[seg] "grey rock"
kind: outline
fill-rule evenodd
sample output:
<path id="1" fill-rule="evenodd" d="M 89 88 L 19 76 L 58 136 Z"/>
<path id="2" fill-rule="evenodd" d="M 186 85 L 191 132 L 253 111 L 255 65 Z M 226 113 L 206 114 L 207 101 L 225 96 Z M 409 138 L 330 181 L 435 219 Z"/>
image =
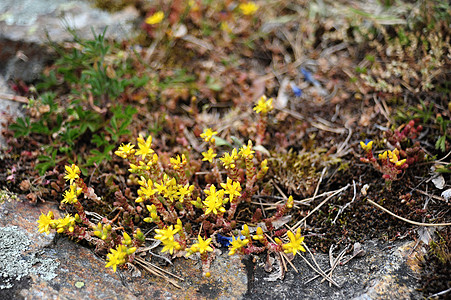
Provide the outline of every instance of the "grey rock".
<path id="1" fill-rule="evenodd" d="M 29 82 L 37 79 L 43 68 L 50 58 L 50 53 L 45 45 L 49 38 L 55 42 L 60 42 L 71 40 L 72 36 L 65 28 L 73 28 L 81 38 L 92 38 L 92 32 L 100 34 L 108 27 L 106 37 L 121 40 L 132 37 L 133 22 L 138 16 L 136 9 L 130 7 L 116 13 L 109 13 L 92 7 L 90 2 L 85 1 L 47 0 L 1 0 L 0 5 L 0 73 L 7 79 L 19 79 Z"/>

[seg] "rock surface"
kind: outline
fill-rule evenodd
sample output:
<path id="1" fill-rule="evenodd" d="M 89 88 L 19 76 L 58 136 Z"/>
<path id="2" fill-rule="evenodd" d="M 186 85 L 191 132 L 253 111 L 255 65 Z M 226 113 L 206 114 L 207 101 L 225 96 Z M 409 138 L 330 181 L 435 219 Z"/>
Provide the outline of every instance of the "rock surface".
<path id="1" fill-rule="evenodd" d="M 41 212 L 46 213 L 50 210 L 55 211 L 55 217 L 59 217 L 56 204 L 44 203 L 34 206 L 26 202 L 20 202 L 13 200 L 0 205 L 0 237 L 8 237 L 0 239 L 0 261 L 2 278 L 0 282 L 0 299 L 51 299 L 55 298 L 66 299 L 238 299 L 422 299 L 421 295 L 415 290 L 418 267 L 415 256 L 421 254 L 421 247 L 412 250 L 416 243 L 409 241 L 398 241 L 391 243 L 383 243 L 376 241 L 369 241 L 361 246 L 366 255 L 352 259 L 349 263 L 337 267 L 333 274 L 333 279 L 340 287 L 330 286 L 320 278 L 308 283 L 305 283 L 316 274 L 299 255 L 292 261 L 298 273 L 290 267 L 283 280 L 273 280 L 278 276 L 277 265 L 272 273 L 264 272 L 264 260 L 251 257 L 241 258 L 237 256 L 228 257 L 226 249 L 216 259 L 212 265 L 210 278 L 202 278 L 199 261 L 181 258 L 174 260 L 174 264 L 163 268 L 185 280 L 176 280 L 180 289 L 163 280 L 142 271 L 137 274 L 122 270 L 113 273 L 111 269 L 105 269 L 105 261 L 96 255 L 88 248 L 55 234 L 46 235 L 37 233 L 37 220 Z M 329 269 L 329 256 L 324 254 L 313 254 L 320 268 L 324 270 Z M 307 252 L 302 255 L 313 265 L 315 264 Z M 345 261 L 350 257 L 345 255 L 341 261 Z M 336 250 L 334 257 L 339 254 Z"/>

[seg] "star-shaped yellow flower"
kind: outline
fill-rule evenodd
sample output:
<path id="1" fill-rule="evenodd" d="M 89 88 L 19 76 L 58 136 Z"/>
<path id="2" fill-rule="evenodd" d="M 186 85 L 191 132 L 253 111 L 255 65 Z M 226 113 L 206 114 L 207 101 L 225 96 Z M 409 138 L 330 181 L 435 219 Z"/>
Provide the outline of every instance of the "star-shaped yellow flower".
<path id="1" fill-rule="evenodd" d="M 44 233 L 49 234 L 50 232 L 50 228 L 54 223 L 54 215 L 52 211 L 49 211 L 47 215 L 46 215 L 42 213 L 37 222 L 38 222 L 38 227 L 39 233 Z"/>
<path id="2" fill-rule="evenodd" d="M 66 175 L 64 178 L 65 179 L 71 182 L 69 183 L 72 184 L 75 180 L 79 178 L 80 171 L 79 167 L 74 164 L 73 164 L 70 166 L 65 165 Z"/>
<path id="3" fill-rule="evenodd" d="M 300 228 L 298 228 L 298 229 L 295 236 L 292 231 L 288 231 L 287 234 L 290 241 L 289 243 L 282 245 L 283 248 L 285 253 L 287 253 L 292 252 L 294 256 L 298 251 L 306 252 L 304 251 L 306 251 L 302 245 L 304 238 L 305 237 L 301 236 Z"/>

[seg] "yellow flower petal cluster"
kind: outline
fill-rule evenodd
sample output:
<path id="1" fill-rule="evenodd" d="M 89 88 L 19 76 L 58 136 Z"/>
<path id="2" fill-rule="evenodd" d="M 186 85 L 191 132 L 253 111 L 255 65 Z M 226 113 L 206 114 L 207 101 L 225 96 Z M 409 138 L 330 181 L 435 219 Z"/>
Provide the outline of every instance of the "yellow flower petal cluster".
<path id="1" fill-rule="evenodd" d="M 204 139 L 205 143 L 206 142 L 212 141 L 210 142 L 213 143 L 215 142 L 214 136 L 218 134 L 218 132 L 216 131 L 214 131 L 210 128 L 206 128 L 202 134 L 200 134 L 200 137 Z"/>
<path id="2" fill-rule="evenodd" d="M 220 184 L 224 190 L 224 193 L 229 195 L 230 202 L 231 201 L 233 201 L 233 199 L 236 195 L 237 197 L 241 196 L 240 192 L 242 189 L 240 183 L 232 180 L 229 178 L 227 178 L 227 183 L 220 183 Z"/>
<path id="3" fill-rule="evenodd" d="M 153 14 L 145 19 L 145 23 L 150 25 L 154 25 L 160 23 L 164 18 L 164 12 L 162 11 L 158 11 Z"/>
<path id="4" fill-rule="evenodd" d="M 289 231 L 287 233 L 290 242 L 282 245 L 283 248 L 285 253 L 290 253 L 290 251 L 294 255 L 299 251 L 305 252 L 306 251 L 302 245 L 304 238 L 305 237 L 301 236 L 300 228 L 299 227 L 295 235 L 293 232 Z"/>
<path id="5" fill-rule="evenodd" d="M 224 207 L 223 208 L 224 196 L 224 190 L 220 190 L 216 191 L 216 187 L 213 185 L 211 185 L 209 190 L 204 190 L 205 194 L 207 194 L 207 198 L 203 202 L 205 206 L 205 215 L 212 213 L 216 215 L 220 213 L 224 213 L 226 211 Z"/>
<path id="6" fill-rule="evenodd" d="M 261 227 L 258 227 L 256 231 L 257 234 L 252 237 L 254 240 L 258 240 L 260 241 L 264 239 L 265 237 L 263 231 Z"/>
<path id="7" fill-rule="evenodd" d="M 69 190 L 65 191 L 63 195 L 64 199 L 61 201 L 64 203 L 74 204 L 75 203 L 78 201 L 77 197 L 82 191 L 82 189 L 76 187 L 78 186 L 71 184 Z"/>
<path id="8" fill-rule="evenodd" d="M 199 235 L 198 236 L 198 242 L 194 244 L 189 248 L 187 253 L 186 256 L 188 256 L 196 252 L 198 252 L 201 254 L 213 251 L 213 249 L 210 245 L 211 241 L 211 238 L 209 238 L 205 240 Z"/>
<path id="9" fill-rule="evenodd" d="M 259 8 L 258 5 L 253 2 L 244 2 L 246 3 L 241 3 L 239 6 L 240 11 L 245 15 L 253 15 L 258 9 Z"/>
<path id="10" fill-rule="evenodd" d="M 264 115 L 271 111 L 274 108 L 272 102 L 273 102 L 273 98 L 266 99 L 268 98 L 264 95 L 262 96 L 261 96 L 259 100 L 253 109 L 256 113 L 260 113 Z"/>
<path id="11" fill-rule="evenodd" d="M 157 229 L 154 231 L 158 234 L 153 238 L 160 240 L 163 243 L 164 247 L 163 246 L 162 252 L 164 252 L 169 251 L 171 255 L 173 254 L 174 250 L 178 250 L 182 247 L 181 246 L 175 239 L 174 235 L 178 232 L 182 230 L 183 228 L 180 220 L 177 220 L 177 225 L 175 225 L 175 229 L 173 225 L 171 225 L 164 229 Z"/>
<path id="12" fill-rule="evenodd" d="M 235 238 L 235 236 L 232 236 L 232 241 L 229 247 L 229 251 L 228 255 L 233 255 L 240 249 L 245 246 L 249 243 L 249 240 L 247 239 L 241 240 L 241 238 L 239 237 Z"/>
<path id="13" fill-rule="evenodd" d="M 134 201 L 138 203 L 145 201 L 144 200 L 148 199 L 153 195 L 154 195 L 156 191 L 157 190 L 153 189 L 153 183 L 151 179 L 149 179 L 146 181 L 142 176 L 142 180 L 138 181 L 138 182 L 141 186 L 139 190 L 137 192 L 139 197 Z"/>
<path id="14" fill-rule="evenodd" d="M 50 233 L 50 229 L 53 225 L 55 221 L 54 219 L 54 215 L 52 211 L 49 211 L 46 215 L 42 213 L 41 214 L 38 221 L 38 229 L 39 233 L 44 233 L 48 234 Z"/>
<path id="15" fill-rule="evenodd" d="M 136 151 L 135 155 L 137 156 L 141 155 L 142 159 L 145 159 L 145 157 L 155 152 L 153 151 L 155 150 L 151 149 L 152 140 L 152 136 L 150 136 L 145 140 L 141 135 L 137 138 L 139 150 L 137 151 Z"/>
<path id="16" fill-rule="evenodd" d="M 110 249 L 110 253 L 107 254 L 107 260 L 108 262 L 105 267 L 108 268 L 108 267 L 112 267 L 114 272 L 116 272 L 116 269 L 118 265 L 126 264 L 128 256 L 132 254 L 136 251 L 136 247 L 132 247 L 128 248 L 127 246 L 121 244 L 116 247 L 116 249 Z"/>
<path id="17" fill-rule="evenodd" d="M 223 157 L 219 158 L 220 162 L 221 160 L 225 169 L 234 169 L 236 166 L 236 161 L 238 158 L 238 154 L 236 149 L 233 149 L 231 153 L 225 152 L 227 153 L 224 153 Z"/>
<path id="18" fill-rule="evenodd" d="M 213 161 L 213 160 L 217 155 L 212 148 L 208 148 L 210 149 L 206 152 L 202 152 L 203 157 L 202 161 L 209 161 L 211 164 Z"/>
<path id="19" fill-rule="evenodd" d="M 65 179 L 70 182 L 71 185 L 75 180 L 79 178 L 80 171 L 79 167 L 74 164 L 73 164 L 70 166 L 65 165 L 66 175 L 64 178 Z"/>
<path id="20" fill-rule="evenodd" d="M 190 192 L 195 188 L 188 187 L 181 185 L 177 184 L 177 182 L 175 178 L 171 177 L 166 174 L 164 174 L 163 178 L 164 179 L 159 182 L 161 183 L 154 182 L 154 187 L 155 187 L 154 191 L 157 192 L 164 197 L 170 201 L 171 203 L 177 200 L 181 200 L 180 194 L 181 195 L 180 189 L 184 190 L 186 187 Z M 186 195 L 185 191 L 182 192 Z"/>
<path id="21" fill-rule="evenodd" d="M 387 150 L 389 151 L 384 151 L 383 153 L 378 156 L 380 160 L 387 160 L 388 157 L 389 161 L 399 167 L 400 166 L 404 165 L 404 164 L 406 161 L 406 159 L 399 160 L 399 150 L 395 148 L 393 151 Z"/>
<path id="22" fill-rule="evenodd" d="M 362 148 L 365 152 L 368 152 L 372 150 L 373 141 L 368 141 L 370 142 L 366 143 L 362 141 L 360 141 L 360 144 Z"/>
<path id="23" fill-rule="evenodd" d="M 135 153 L 135 149 L 132 149 L 136 146 L 129 143 L 127 144 L 121 144 L 121 145 L 114 153 L 118 156 L 124 159 L 125 159 L 130 155 L 134 154 Z"/>
<path id="24" fill-rule="evenodd" d="M 69 232 L 73 232 L 75 228 L 75 217 L 74 217 L 69 214 L 67 214 L 64 218 L 55 220 L 54 222 L 54 226 L 56 225 L 57 232 L 60 233 L 67 231 Z"/>
<path id="25" fill-rule="evenodd" d="M 252 150 L 252 142 L 250 139 L 247 146 L 245 145 L 242 146 L 239 151 L 239 155 L 244 158 L 247 159 L 251 159 L 255 156 L 252 155 L 256 152 Z"/>
<path id="26" fill-rule="evenodd" d="M 178 170 L 184 167 L 187 163 L 187 162 L 186 158 L 184 154 L 182 154 L 181 158 L 178 154 L 176 158 L 172 158 L 171 156 L 170 161 L 171 165 L 174 170 Z"/>

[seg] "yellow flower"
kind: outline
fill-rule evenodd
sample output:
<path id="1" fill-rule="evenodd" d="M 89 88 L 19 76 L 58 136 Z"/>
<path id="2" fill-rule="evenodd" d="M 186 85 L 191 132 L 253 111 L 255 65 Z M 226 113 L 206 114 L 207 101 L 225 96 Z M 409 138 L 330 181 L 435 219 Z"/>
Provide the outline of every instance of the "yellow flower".
<path id="1" fill-rule="evenodd" d="M 211 164 L 213 160 L 217 155 L 212 148 L 208 148 L 210 149 L 206 152 L 202 152 L 203 157 L 205 157 L 201 160 L 204 161 L 209 161 Z"/>
<path id="2" fill-rule="evenodd" d="M 234 169 L 236 166 L 236 161 L 238 158 L 237 150 L 235 149 L 233 149 L 231 153 L 226 152 L 222 158 L 219 158 L 223 163 L 224 168 L 227 169 Z"/>
<path id="3" fill-rule="evenodd" d="M 165 229 L 155 229 L 155 232 L 158 234 L 153 238 L 160 240 L 160 241 L 169 240 L 174 240 L 174 235 L 178 232 L 180 228 L 178 226 L 175 230 L 173 225 L 171 225 Z"/>
<path id="4" fill-rule="evenodd" d="M 183 153 L 181 159 L 179 155 L 178 154 L 176 158 L 172 158 L 171 156 L 170 161 L 171 165 L 174 170 L 177 170 L 183 167 L 187 162 L 186 158 L 184 154 Z"/>
<path id="5" fill-rule="evenodd" d="M 57 224 L 57 232 L 60 233 L 61 233 L 67 230 L 67 231 L 72 232 L 74 231 L 75 220 L 74 216 L 73 218 L 70 214 L 67 214 L 64 218 L 56 220 L 55 219 L 55 224 Z"/>
<path id="6" fill-rule="evenodd" d="M 150 16 L 145 19 L 145 23 L 151 25 L 157 24 L 161 22 L 164 18 L 164 13 L 163 11 L 159 11 Z"/>
<path id="7" fill-rule="evenodd" d="M 209 252 L 213 251 L 213 249 L 210 245 L 211 241 L 211 237 L 205 240 L 204 241 L 200 235 L 198 235 L 198 243 L 193 244 L 190 248 L 189 250 L 194 253 L 195 252 L 200 252 L 201 254 L 207 251 Z"/>
<path id="8" fill-rule="evenodd" d="M 179 185 L 178 188 L 179 201 L 182 203 L 184 202 L 185 197 L 190 197 L 192 192 L 193 191 L 195 187 L 192 184 L 190 187 L 189 183 L 187 183 L 183 186 L 184 185 Z"/>
<path id="9" fill-rule="evenodd" d="M 121 144 L 121 145 L 114 153 L 118 156 L 124 159 L 126 159 L 128 156 L 129 155 L 133 154 L 136 151 L 132 148 L 136 147 L 130 143 L 127 144 Z"/>
<path id="10" fill-rule="evenodd" d="M 246 237 L 250 236 L 250 232 L 247 224 L 244 224 L 243 226 L 243 230 L 241 230 L 242 235 L 246 236 Z"/>
<path id="11" fill-rule="evenodd" d="M 146 182 L 144 181 L 145 184 L 141 185 L 140 190 L 139 188 L 138 193 L 139 197 L 134 201 L 138 203 L 145 201 L 143 200 L 148 199 L 155 194 L 156 190 L 151 187 L 153 187 L 153 183 L 151 179 L 147 179 L 149 180 Z M 139 181 L 140 185 L 142 182 L 143 181 Z"/>
<path id="12" fill-rule="evenodd" d="M 107 260 L 108 262 L 105 267 L 108 268 L 108 267 L 112 267 L 114 272 L 116 272 L 116 269 L 118 265 L 123 265 L 126 261 L 126 259 L 127 253 L 123 251 L 125 247 L 126 246 L 121 245 L 117 245 L 116 249 L 110 249 L 110 253 L 107 254 Z"/>
<path id="13" fill-rule="evenodd" d="M 386 160 L 387 158 L 388 153 L 389 152 L 385 151 L 381 154 L 379 154 L 378 158 L 381 160 Z"/>
<path id="14" fill-rule="evenodd" d="M 225 194 L 229 194 L 230 201 L 233 201 L 234 196 L 238 196 L 237 197 L 241 196 L 240 192 L 242 189 L 239 182 L 234 181 L 229 178 L 227 178 L 227 183 L 220 183 L 220 184 L 225 191 Z"/>
<path id="15" fill-rule="evenodd" d="M 175 240 L 165 239 L 167 240 L 163 240 L 162 242 L 164 246 L 161 252 L 164 252 L 169 251 L 171 255 L 173 254 L 174 250 L 180 250 L 181 248 L 180 244 L 176 241 Z"/>
<path id="16" fill-rule="evenodd" d="M 137 156 L 141 155 L 143 160 L 147 155 L 154 153 L 154 151 L 151 147 L 152 140 L 152 136 L 150 136 L 145 140 L 141 135 L 137 138 L 139 150 L 137 151 L 136 151 L 135 155 Z"/>
<path id="17" fill-rule="evenodd" d="M 39 233 L 44 233 L 49 234 L 50 232 L 50 228 L 54 223 L 54 215 L 52 211 L 49 211 L 47 215 L 46 215 L 42 213 L 37 222 L 38 222 L 38 227 Z"/>
<path id="18" fill-rule="evenodd" d="M 253 235 L 253 239 L 256 240 L 263 240 L 265 238 L 264 235 L 263 231 L 261 227 L 258 227 L 256 231 L 257 234 L 255 235 Z"/>
<path id="19" fill-rule="evenodd" d="M 70 187 L 70 189 L 66 191 L 65 192 L 63 195 L 64 199 L 61 201 L 64 203 L 74 204 L 75 203 L 78 201 L 77 196 L 81 193 L 82 189 L 77 189 L 77 187 L 76 186 L 71 184 Z"/>
<path id="20" fill-rule="evenodd" d="M 273 104 L 272 106 L 273 98 L 266 99 L 268 98 L 264 95 L 262 96 L 261 96 L 258 102 L 253 109 L 254 111 L 255 109 L 256 113 L 261 113 L 264 115 L 273 110 Z"/>
<path id="21" fill-rule="evenodd" d="M 301 236 L 300 228 L 299 227 L 295 235 L 290 231 L 287 232 L 288 237 L 290 241 L 289 243 L 282 245 L 283 248 L 285 253 L 287 253 L 292 252 L 294 256 L 298 251 L 306 252 L 303 246 L 302 245 L 304 239 L 305 238 Z"/>
<path id="22" fill-rule="evenodd" d="M 406 161 L 406 159 L 402 159 L 404 160 L 400 160 L 395 163 L 396 166 L 402 166 Z"/>
<path id="23" fill-rule="evenodd" d="M 239 152 L 239 155 L 246 159 L 252 159 L 253 157 L 253 153 L 255 153 L 256 152 L 252 150 L 252 141 L 250 140 L 249 139 L 247 147 L 246 145 L 243 145 Z"/>
<path id="24" fill-rule="evenodd" d="M 183 225 L 180 219 L 177 219 L 177 223 L 178 224 L 174 225 L 175 230 L 183 232 Z"/>
<path id="25" fill-rule="evenodd" d="M 233 255 L 237 252 L 236 251 L 245 246 L 249 243 L 249 240 L 247 239 L 241 240 L 241 237 L 235 238 L 235 236 L 232 236 L 232 241 L 229 247 L 229 251 L 228 255 Z"/>
<path id="26" fill-rule="evenodd" d="M 388 151 L 389 161 L 393 163 L 394 164 L 396 164 L 398 161 L 399 157 L 399 153 L 398 149 L 395 148 L 393 151 L 394 152 Z"/>
<path id="27" fill-rule="evenodd" d="M 209 142 L 211 139 L 211 143 L 214 143 L 215 141 L 214 136 L 218 134 L 218 132 L 213 130 L 209 128 L 206 128 L 202 134 L 200 134 L 200 137 L 204 139 L 205 142 Z"/>
<path id="28" fill-rule="evenodd" d="M 79 167 L 74 164 L 71 165 L 73 166 L 65 166 L 66 172 L 66 176 L 63 178 L 65 179 L 71 182 L 69 183 L 72 184 L 74 180 L 78 179 L 79 177 L 80 171 Z"/>
<path id="29" fill-rule="evenodd" d="M 366 143 L 362 141 L 360 141 L 360 144 L 362 148 L 365 152 L 368 152 L 372 150 L 373 141 L 370 141 Z"/>
<path id="30" fill-rule="evenodd" d="M 224 209 L 223 204 L 224 190 L 222 190 L 216 191 L 216 187 L 214 185 L 210 185 L 210 190 L 204 190 L 204 192 L 208 195 L 203 203 L 204 203 L 206 209 L 205 214 L 206 215 L 210 214 L 212 212 L 217 215 L 220 212 L 224 213 L 225 211 L 225 207 Z"/>
<path id="31" fill-rule="evenodd" d="M 286 207 L 290 209 L 293 207 L 294 201 L 293 197 L 290 195 L 287 200 L 287 202 Z"/>
<path id="32" fill-rule="evenodd" d="M 241 3 L 239 6 L 239 8 L 244 15 L 252 15 L 257 11 L 259 7 L 253 2 L 247 2 L 245 3 Z"/>

